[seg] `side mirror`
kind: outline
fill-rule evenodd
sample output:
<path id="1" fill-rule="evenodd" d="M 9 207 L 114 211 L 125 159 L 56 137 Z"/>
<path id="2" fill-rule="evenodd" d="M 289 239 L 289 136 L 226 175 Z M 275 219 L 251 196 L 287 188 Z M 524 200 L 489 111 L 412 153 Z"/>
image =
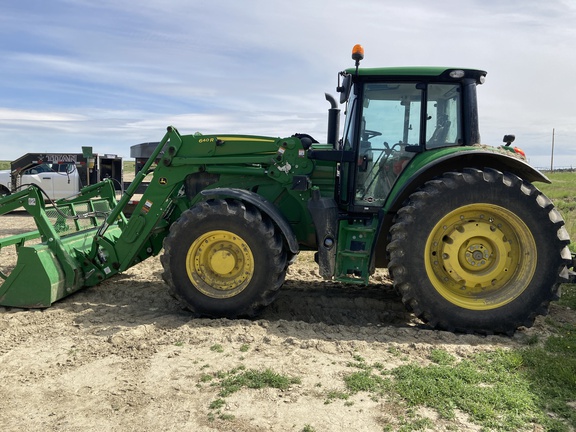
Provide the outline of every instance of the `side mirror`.
<path id="1" fill-rule="evenodd" d="M 347 102 L 349 98 L 352 85 L 352 76 L 348 74 L 345 74 L 341 73 L 342 77 L 343 75 L 342 85 L 338 84 L 337 90 L 340 94 L 340 104 L 343 104 Z"/>
<path id="2" fill-rule="evenodd" d="M 515 141 L 515 135 L 510 134 L 508 135 L 504 135 L 503 140 L 506 144 L 506 146 L 510 146 L 511 144 L 511 143 Z"/>

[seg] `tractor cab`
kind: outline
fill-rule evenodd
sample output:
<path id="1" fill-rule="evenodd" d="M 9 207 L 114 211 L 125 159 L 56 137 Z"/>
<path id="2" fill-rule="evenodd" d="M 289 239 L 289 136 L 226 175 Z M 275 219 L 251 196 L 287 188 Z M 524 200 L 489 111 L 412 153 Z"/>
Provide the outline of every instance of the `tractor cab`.
<path id="1" fill-rule="evenodd" d="M 357 45 L 352 53 L 357 67 L 340 72 L 339 81 L 340 102 L 347 104 L 343 136 L 339 143 L 340 149 L 346 156 L 340 166 L 339 204 L 354 212 L 371 213 L 381 209 L 400 174 L 408 167 L 415 155 L 448 147 L 473 145 L 479 142 L 476 85 L 483 83 L 486 72 L 478 70 L 434 67 L 406 67 L 359 69 L 358 65 L 363 56 Z"/>

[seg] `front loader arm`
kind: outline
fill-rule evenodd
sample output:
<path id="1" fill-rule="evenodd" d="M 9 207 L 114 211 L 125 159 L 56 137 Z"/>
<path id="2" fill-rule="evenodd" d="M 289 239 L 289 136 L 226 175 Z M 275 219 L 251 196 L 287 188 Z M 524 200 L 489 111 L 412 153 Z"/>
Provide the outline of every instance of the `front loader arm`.
<path id="1" fill-rule="evenodd" d="M 163 165 L 168 164 L 170 159 L 177 154 L 182 144 L 182 140 L 178 131 L 172 127 L 168 127 L 167 132 L 145 164 L 107 218 L 97 231 L 94 237 L 91 249 L 87 252 L 84 269 L 87 276 L 85 284 L 89 286 L 95 285 L 117 273 L 124 271 L 147 257 L 157 254 L 161 248 L 163 235 L 159 235 L 157 240 L 155 234 L 167 232 L 169 224 L 164 218 L 177 200 L 182 188 L 185 176 L 189 171 L 184 168 L 180 170 L 176 169 L 163 170 Z M 135 192 L 150 170 L 153 164 L 161 154 L 167 144 L 167 148 L 162 156 L 162 165 L 154 169 L 154 176 L 135 209 L 132 215 L 127 221 L 119 236 L 105 235 L 111 226 L 115 226 L 119 218 L 123 216 L 122 210 L 132 198 Z"/>

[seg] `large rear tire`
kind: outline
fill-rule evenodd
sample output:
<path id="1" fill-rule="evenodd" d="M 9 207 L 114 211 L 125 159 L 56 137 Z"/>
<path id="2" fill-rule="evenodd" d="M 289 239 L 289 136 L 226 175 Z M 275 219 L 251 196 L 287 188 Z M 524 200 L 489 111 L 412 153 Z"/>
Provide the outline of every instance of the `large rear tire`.
<path id="1" fill-rule="evenodd" d="M 565 270 L 570 254 L 567 248 L 569 238 L 562 218 L 549 199 L 533 186 L 514 175 L 493 170 L 467 169 L 460 173 L 452 172 L 425 184 L 420 190 L 413 194 L 398 214 L 388 249 L 390 256 L 389 268 L 405 305 L 432 327 L 451 331 L 512 334 L 519 326 L 531 327 L 536 316 L 547 313 L 549 302 L 557 298 L 561 271 Z"/>
<path id="2" fill-rule="evenodd" d="M 284 281 L 287 264 L 287 256 L 280 233 L 270 219 L 254 207 L 235 200 L 210 200 L 199 204 L 184 212 L 171 228 L 169 236 L 164 241 L 164 253 L 161 259 L 164 270 L 163 277 L 170 287 L 171 293 L 183 303 L 185 307 L 200 316 L 233 318 L 240 317 L 253 317 L 265 306 L 273 301 Z"/>

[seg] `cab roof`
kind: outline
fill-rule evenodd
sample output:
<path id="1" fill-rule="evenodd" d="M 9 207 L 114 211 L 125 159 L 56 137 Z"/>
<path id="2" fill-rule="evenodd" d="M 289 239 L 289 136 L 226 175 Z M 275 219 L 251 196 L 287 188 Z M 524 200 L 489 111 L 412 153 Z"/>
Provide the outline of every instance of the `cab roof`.
<path id="1" fill-rule="evenodd" d="M 419 80 L 423 79 L 428 80 L 433 80 L 437 79 L 440 81 L 459 81 L 465 78 L 472 78 L 479 84 L 483 82 L 487 72 L 482 70 L 466 68 L 431 66 L 408 66 L 404 67 L 392 67 L 370 68 L 359 68 L 357 72 L 358 76 L 363 77 L 368 77 L 392 79 L 396 78 L 403 80 Z M 345 70 L 345 74 L 356 75 L 356 68 L 350 68 Z"/>

